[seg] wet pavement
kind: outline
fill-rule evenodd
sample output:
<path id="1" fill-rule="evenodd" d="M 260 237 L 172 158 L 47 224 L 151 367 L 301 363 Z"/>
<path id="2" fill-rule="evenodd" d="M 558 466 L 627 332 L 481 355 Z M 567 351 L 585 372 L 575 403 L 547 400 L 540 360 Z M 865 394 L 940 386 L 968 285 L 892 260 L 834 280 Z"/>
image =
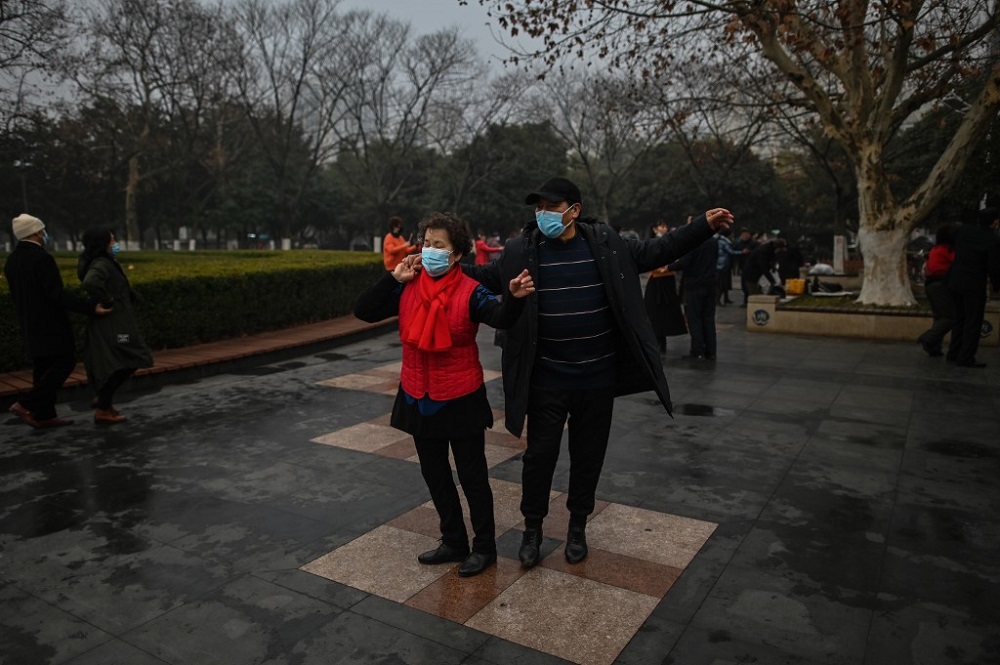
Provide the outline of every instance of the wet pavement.
<path id="1" fill-rule="evenodd" d="M 981 349 L 987 370 L 961 369 L 924 355 L 917 345 L 746 333 L 740 308 L 719 309 L 719 354 L 716 362 L 686 360 L 686 338 L 671 338 L 666 364 L 677 417 L 666 418 L 651 393 L 619 398 L 595 515 L 588 530 L 592 554 L 584 564 L 569 567 L 562 557 L 568 465 L 564 450 L 553 485 L 553 513 L 546 522 L 543 565 L 525 574 L 515 562 L 521 523 L 516 509 L 522 445 L 497 426 L 488 436 L 488 456 L 497 504 L 500 565 L 482 578 L 460 580 L 453 566 L 418 567 L 415 554 L 435 542 L 434 515 L 408 439 L 387 426 L 400 350 L 392 332 L 208 377 L 181 374 L 134 386 L 117 405 L 130 420 L 113 428 L 91 425 L 88 395 L 72 390 L 60 410 L 78 421 L 60 430 L 33 431 L 9 416 L 0 427 L 0 664 L 135 665 L 369 663 L 447 663 L 790 664 L 1000 664 L 1000 353 Z M 486 328 L 479 338 L 492 406 L 503 414 L 498 350 Z"/>

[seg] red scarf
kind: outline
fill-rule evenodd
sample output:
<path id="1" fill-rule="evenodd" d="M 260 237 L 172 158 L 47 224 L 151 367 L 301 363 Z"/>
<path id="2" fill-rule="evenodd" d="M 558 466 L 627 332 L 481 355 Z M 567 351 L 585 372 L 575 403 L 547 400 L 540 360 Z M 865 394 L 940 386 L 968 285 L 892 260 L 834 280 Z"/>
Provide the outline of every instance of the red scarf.
<path id="1" fill-rule="evenodd" d="M 448 273 L 437 279 L 431 277 L 423 271 L 419 271 L 416 281 L 419 300 L 415 314 L 401 331 L 401 338 L 404 343 L 416 343 L 419 350 L 432 352 L 445 351 L 453 346 L 446 313 L 446 305 L 459 285 L 463 274 L 461 268 L 453 267 Z"/>

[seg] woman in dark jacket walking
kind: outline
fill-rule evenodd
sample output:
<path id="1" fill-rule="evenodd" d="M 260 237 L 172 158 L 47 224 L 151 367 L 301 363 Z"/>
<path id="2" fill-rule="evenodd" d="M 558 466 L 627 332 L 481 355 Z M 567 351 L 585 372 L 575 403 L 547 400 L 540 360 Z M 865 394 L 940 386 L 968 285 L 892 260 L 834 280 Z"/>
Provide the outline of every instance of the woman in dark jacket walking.
<path id="1" fill-rule="evenodd" d="M 113 406 L 113 395 L 139 367 L 150 367 L 153 363 L 151 353 L 141 335 L 134 311 L 135 298 L 123 269 L 115 258 L 119 245 L 111 229 L 90 229 L 83 234 L 84 250 L 79 259 L 77 274 L 88 294 L 106 306 L 114 306 L 110 316 L 88 319 L 86 348 L 84 360 L 89 382 L 96 390 L 94 423 L 115 424 L 127 419 Z"/>

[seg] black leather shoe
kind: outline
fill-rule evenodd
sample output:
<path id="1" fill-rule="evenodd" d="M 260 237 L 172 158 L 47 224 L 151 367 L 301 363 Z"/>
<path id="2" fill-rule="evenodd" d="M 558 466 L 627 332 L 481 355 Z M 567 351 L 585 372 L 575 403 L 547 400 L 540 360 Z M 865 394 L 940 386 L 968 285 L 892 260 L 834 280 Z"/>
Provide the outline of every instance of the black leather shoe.
<path id="1" fill-rule="evenodd" d="M 459 562 L 464 561 L 469 554 L 469 547 L 455 547 L 442 542 L 436 549 L 427 551 L 418 555 L 419 564 L 432 565 L 451 562 Z"/>
<path id="2" fill-rule="evenodd" d="M 459 568 L 459 575 L 462 577 L 469 577 L 477 575 L 481 573 L 490 566 L 496 563 L 497 559 L 497 555 L 495 551 L 490 553 L 476 552 L 472 552 L 463 562 Z"/>
<path id="3" fill-rule="evenodd" d="M 527 528 L 524 532 L 520 549 L 518 555 L 521 563 L 524 568 L 530 568 L 536 565 L 540 557 L 540 548 L 542 540 L 542 531 L 539 526 L 538 528 Z"/>
<path id="4" fill-rule="evenodd" d="M 585 527 L 570 527 L 568 531 L 565 547 L 565 557 L 567 562 L 571 564 L 576 564 L 585 559 L 588 553 L 588 547 L 586 542 Z"/>

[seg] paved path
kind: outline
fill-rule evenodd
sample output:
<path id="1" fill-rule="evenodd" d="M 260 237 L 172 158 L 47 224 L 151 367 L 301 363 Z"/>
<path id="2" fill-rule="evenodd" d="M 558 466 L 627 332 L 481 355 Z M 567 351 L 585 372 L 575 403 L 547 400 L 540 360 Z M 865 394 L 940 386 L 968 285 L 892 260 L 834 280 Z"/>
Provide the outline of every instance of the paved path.
<path id="1" fill-rule="evenodd" d="M 619 399 L 596 513 L 589 528 L 593 555 L 577 567 L 562 561 L 567 473 L 565 452 L 556 471 L 543 565 L 525 574 L 514 560 L 522 526 L 516 509 L 522 444 L 496 426 L 488 439 L 501 562 L 491 575 L 461 581 L 451 566 L 421 567 L 412 558 L 435 540 L 435 519 L 408 441 L 386 425 L 399 357 L 398 337 L 391 331 L 361 340 L 349 337 L 262 364 L 241 363 L 212 376 L 180 372 L 135 384 L 119 405 L 130 421 L 114 428 L 91 425 L 87 391 L 69 391 L 60 413 L 79 419 L 67 429 L 34 432 L 10 417 L 0 430 L 0 663 L 128 664 L 465 663 L 771 664 L 1000 663 L 1000 435 L 1000 355 L 994 348 L 981 351 L 987 370 L 959 369 L 924 355 L 916 345 L 747 333 L 738 307 L 721 309 L 718 362 L 682 360 L 686 340 L 673 338 L 665 361 L 677 412 L 671 421 L 648 393 Z M 491 402 L 500 417 L 499 353 L 486 329 L 479 338 Z"/>

